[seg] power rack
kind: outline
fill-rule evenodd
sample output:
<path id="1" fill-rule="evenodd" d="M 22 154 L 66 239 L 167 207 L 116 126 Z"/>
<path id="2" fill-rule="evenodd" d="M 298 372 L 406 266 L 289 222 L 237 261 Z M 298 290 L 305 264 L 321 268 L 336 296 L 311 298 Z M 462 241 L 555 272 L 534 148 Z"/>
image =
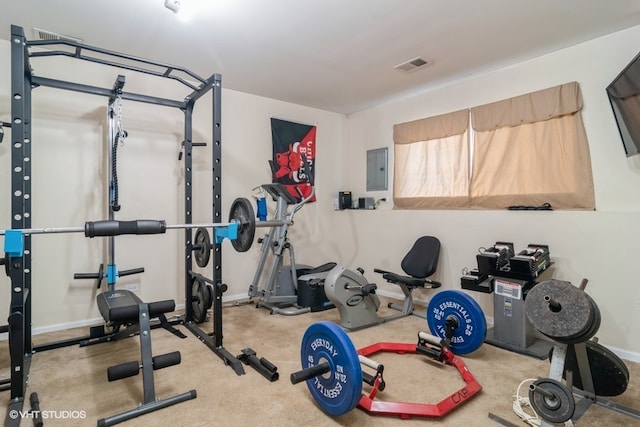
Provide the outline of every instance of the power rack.
<path id="1" fill-rule="evenodd" d="M 33 74 L 30 58 L 41 57 L 66 57 L 162 78 L 181 84 L 189 91 L 183 99 L 174 99 L 120 90 L 121 99 L 180 109 L 184 114 L 183 156 L 184 160 L 184 217 L 186 223 L 192 223 L 192 147 L 200 144 L 192 142 L 193 131 L 192 126 L 193 110 L 197 101 L 208 93 L 212 93 L 212 178 L 213 222 L 221 222 L 221 148 L 221 76 L 216 73 L 205 79 L 188 69 L 66 40 L 26 40 L 22 26 L 11 25 L 11 32 L 11 203 L 11 229 L 31 229 L 32 125 L 32 90 L 42 86 L 113 98 L 115 87 L 106 88 L 40 76 Z M 9 334 L 11 369 L 10 378 L 0 382 L 4 390 L 10 390 L 10 401 L 7 409 L 6 426 L 17 421 L 8 417 L 11 410 L 21 410 L 24 403 L 32 353 L 78 343 L 87 337 L 36 347 L 32 345 L 32 251 L 30 235 L 24 235 L 23 253 L 6 253 L 2 260 L 11 282 L 11 293 L 8 325 L 0 328 Z M 193 319 L 193 281 L 198 273 L 193 273 L 192 256 L 193 252 L 192 229 L 184 230 L 184 249 L 185 313 L 180 322 L 206 345 L 239 375 L 245 373 L 241 362 L 222 346 L 222 294 L 227 287 L 222 282 L 222 258 L 221 243 L 216 242 L 213 248 L 212 278 L 206 281 L 212 285 L 213 331 L 209 333 L 199 327 Z"/>

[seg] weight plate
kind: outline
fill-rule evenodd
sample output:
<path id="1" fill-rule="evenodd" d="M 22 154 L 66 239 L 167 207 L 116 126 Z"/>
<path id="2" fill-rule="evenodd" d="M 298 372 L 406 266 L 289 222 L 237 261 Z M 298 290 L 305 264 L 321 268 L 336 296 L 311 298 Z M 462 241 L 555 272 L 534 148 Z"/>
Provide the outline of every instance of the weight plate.
<path id="1" fill-rule="evenodd" d="M 302 368 L 305 369 L 326 362 L 330 364 L 330 370 L 327 374 L 315 377 L 306 381 L 309 390 L 317 403 L 325 413 L 336 416 L 343 415 L 356 407 L 362 395 L 362 372 L 357 351 L 347 334 L 334 322 L 322 321 L 313 324 L 305 331 L 301 345 L 301 354 Z"/>
<path id="2" fill-rule="evenodd" d="M 587 334 L 592 326 L 595 319 L 594 305 L 586 293 L 569 282 L 556 280 L 549 280 L 535 285 L 528 293 L 525 299 L 525 310 L 527 318 L 536 329 L 548 337 L 563 342 L 570 342 Z"/>
<path id="3" fill-rule="evenodd" d="M 542 390 L 537 392 L 534 388 L 529 390 L 529 396 L 530 404 L 537 414 L 545 420 L 554 423 L 562 423 L 571 419 L 575 411 L 575 402 L 573 396 L 567 387 L 558 381 L 548 378 L 540 378 L 533 383 L 533 386 Z M 551 393 L 553 397 L 546 396 L 543 392 Z"/>
<path id="4" fill-rule="evenodd" d="M 229 222 L 238 222 L 238 229 L 237 238 L 231 241 L 232 245 L 237 252 L 247 252 L 252 246 L 255 234 L 255 218 L 252 204 L 247 198 L 237 198 L 233 203 L 230 210 L 229 218 Z"/>
<path id="5" fill-rule="evenodd" d="M 101 288 L 101 284 L 104 278 L 104 265 L 102 262 L 99 267 L 99 269 L 96 281 L 96 289 L 100 289 Z"/>
<path id="6" fill-rule="evenodd" d="M 203 268 L 207 266 L 209 262 L 211 253 L 211 242 L 208 230 L 202 227 L 197 229 L 194 238 L 194 257 L 197 265 Z"/>
<path id="7" fill-rule="evenodd" d="M 429 303 L 427 310 L 427 323 L 432 334 L 445 338 L 447 318 L 452 317 L 457 320 L 457 326 L 454 330 L 450 342 L 450 348 L 454 354 L 468 354 L 478 349 L 483 343 L 486 337 L 487 330 L 486 319 L 480 306 L 474 299 L 465 293 L 455 290 L 446 290 L 436 293 Z"/>
<path id="8" fill-rule="evenodd" d="M 593 299 L 587 294 L 584 295 L 589 299 L 592 306 L 591 319 L 591 323 L 586 331 L 582 334 L 574 338 L 569 340 L 560 338 L 558 341 L 563 343 L 570 344 L 576 344 L 588 341 L 590 339 L 596 334 L 600 326 L 601 322 L 601 315 L 598 307 Z"/>
<path id="9" fill-rule="evenodd" d="M 204 281 L 197 277 L 192 277 L 192 288 L 191 292 L 192 298 L 192 304 L 193 320 L 197 323 L 201 323 L 207 321 L 207 311 L 212 305 L 212 293 Z"/>
<path id="10" fill-rule="evenodd" d="M 593 341 L 586 341 L 585 346 L 594 388 L 593 392 L 598 396 L 617 396 L 625 392 L 627 388 L 629 380 L 629 372 L 627 367 L 621 359 L 605 347 Z M 573 386 L 584 391 L 581 375 L 581 371 L 578 363 L 574 346 L 568 346 L 566 354 L 563 376 L 566 380 L 566 372 L 571 370 L 573 379 Z M 549 360 L 551 360 L 553 349 L 550 352 Z"/>

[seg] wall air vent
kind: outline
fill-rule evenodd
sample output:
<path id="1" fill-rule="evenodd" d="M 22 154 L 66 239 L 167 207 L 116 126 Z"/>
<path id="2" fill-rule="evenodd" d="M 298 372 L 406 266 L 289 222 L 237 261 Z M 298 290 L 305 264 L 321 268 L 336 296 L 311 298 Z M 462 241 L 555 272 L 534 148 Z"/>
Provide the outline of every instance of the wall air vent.
<path id="1" fill-rule="evenodd" d="M 81 39 L 49 31 L 36 28 L 33 29 L 34 38 L 38 40 L 54 41 L 58 40 L 74 42 L 75 43 L 81 43 L 82 41 Z"/>
<path id="2" fill-rule="evenodd" d="M 408 72 L 416 70 L 422 68 L 428 64 L 429 62 L 419 57 L 417 57 L 410 60 L 395 66 L 394 69 L 396 69 L 404 72 Z"/>

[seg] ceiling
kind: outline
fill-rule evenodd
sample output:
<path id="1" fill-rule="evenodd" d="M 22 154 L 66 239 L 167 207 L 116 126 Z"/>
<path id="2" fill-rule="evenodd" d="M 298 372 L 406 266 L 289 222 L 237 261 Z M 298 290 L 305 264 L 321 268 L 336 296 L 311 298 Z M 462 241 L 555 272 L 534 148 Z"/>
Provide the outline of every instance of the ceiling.
<path id="1" fill-rule="evenodd" d="M 349 114 L 395 99 L 525 60 L 640 24 L 640 0 L 520 0 L 181 0 L 185 12 L 191 5 L 199 8 L 189 21 L 184 21 L 164 6 L 164 0 L 1 0 L 0 38 L 9 39 L 11 23 L 22 26 L 28 39 L 34 39 L 33 27 L 78 38 L 85 44 L 184 67 L 204 77 L 220 72 L 223 87 L 257 95 L 344 114 Z M 398 71 L 393 67 L 417 57 L 425 59 L 429 64 L 411 72 Z"/>

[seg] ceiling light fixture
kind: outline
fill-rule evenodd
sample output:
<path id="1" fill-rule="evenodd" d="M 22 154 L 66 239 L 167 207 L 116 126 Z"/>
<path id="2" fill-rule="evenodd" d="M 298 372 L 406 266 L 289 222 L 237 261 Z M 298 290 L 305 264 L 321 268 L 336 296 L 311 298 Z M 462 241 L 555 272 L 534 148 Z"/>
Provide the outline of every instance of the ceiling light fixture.
<path id="1" fill-rule="evenodd" d="M 177 14 L 180 10 L 181 4 L 180 0 L 165 0 L 164 5 L 166 8 Z"/>

